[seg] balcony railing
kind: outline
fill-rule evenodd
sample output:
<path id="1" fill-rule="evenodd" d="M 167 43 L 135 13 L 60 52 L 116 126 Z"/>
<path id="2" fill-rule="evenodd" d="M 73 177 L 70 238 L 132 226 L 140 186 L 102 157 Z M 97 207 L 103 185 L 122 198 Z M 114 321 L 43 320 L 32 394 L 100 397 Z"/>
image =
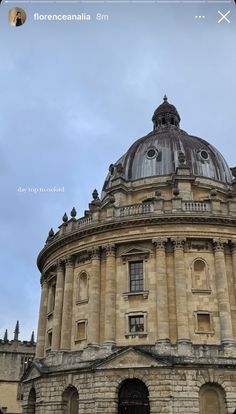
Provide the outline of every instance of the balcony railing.
<path id="1" fill-rule="evenodd" d="M 116 211 L 116 216 L 119 217 L 123 217 L 136 215 L 140 215 L 152 213 L 154 210 L 153 204 L 151 203 L 145 204 L 141 203 L 143 204 L 138 204 L 126 206 L 119 208 Z"/>
<path id="2" fill-rule="evenodd" d="M 209 211 L 209 207 L 210 207 L 208 203 L 206 202 L 200 202 L 190 201 L 186 201 L 182 203 L 182 208 L 184 211 L 195 212 L 205 212 Z"/>
<path id="3" fill-rule="evenodd" d="M 220 203 L 217 209 L 212 205 L 211 200 L 207 201 L 177 200 L 172 200 L 172 205 L 170 200 L 163 200 L 159 201 L 157 200 L 146 203 L 141 203 L 117 207 L 113 206 L 109 209 L 109 213 L 105 209 L 102 211 L 96 211 L 96 217 L 93 213 L 89 216 L 83 217 L 77 220 L 71 220 L 66 224 L 60 226 L 60 230 L 51 240 L 53 239 L 80 229 L 91 226 L 104 223 L 104 222 L 128 217 L 145 216 L 154 216 L 169 214 L 175 215 L 182 214 L 205 214 L 203 213 L 222 215 L 228 214 L 232 216 L 236 216 L 236 205 L 235 201 L 233 207 L 228 207 L 227 203 Z"/>
<path id="4" fill-rule="evenodd" d="M 91 224 L 92 222 L 92 218 L 91 216 L 89 217 L 82 218 L 77 221 L 77 225 L 79 229 L 80 228 Z"/>

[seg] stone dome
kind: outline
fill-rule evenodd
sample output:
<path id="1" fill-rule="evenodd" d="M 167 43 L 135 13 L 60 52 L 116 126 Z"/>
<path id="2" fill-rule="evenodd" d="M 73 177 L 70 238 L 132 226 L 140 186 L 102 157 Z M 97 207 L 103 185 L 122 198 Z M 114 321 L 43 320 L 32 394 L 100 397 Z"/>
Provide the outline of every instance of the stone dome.
<path id="1" fill-rule="evenodd" d="M 165 96 L 164 101 L 155 111 L 153 117 L 153 131 L 147 135 L 137 140 L 119 160 L 115 164 L 111 164 L 108 175 L 104 184 L 103 193 L 110 188 L 112 180 L 121 174 L 126 181 L 131 181 L 160 176 L 170 175 L 176 172 L 176 168 L 182 165 L 189 167 L 192 175 L 212 179 L 227 184 L 232 184 L 232 176 L 230 168 L 221 153 L 212 145 L 203 139 L 188 134 L 179 128 L 180 117 L 174 105 L 169 104 Z"/>

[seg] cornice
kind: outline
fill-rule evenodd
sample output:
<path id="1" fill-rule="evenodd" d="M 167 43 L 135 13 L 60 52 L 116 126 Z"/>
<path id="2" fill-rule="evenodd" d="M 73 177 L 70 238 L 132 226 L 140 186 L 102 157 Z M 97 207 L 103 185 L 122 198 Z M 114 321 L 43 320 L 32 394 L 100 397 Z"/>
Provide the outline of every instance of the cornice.
<path id="1" fill-rule="evenodd" d="M 227 227 L 236 226 L 236 218 L 232 217 L 213 216 L 207 215 L 202 216 L 198 215 L 192 215 L 190 216 L 185 214 L 176 216 L 172 214 L 172 215 L 153 216 L 131 217 L 127 217 L 120 219 L 115 219 L 112 221 L 105 221 L 100 223 L 92 224 L 92 223 L 88 226 L 77 230 L 65 235 L 56 238 L 42 249 L 37 258 L 37 264 L 40 271 L 42 271 L 44 264 L 49 256 L 60 248 L 68 244 L 94 234 L 104 233 L 110 230 L 120 229 L 130 227 L 134 228 L 134 226 L 139 227 L 144 225 L 147 226 L 156 225 L 185 224 L 197 224 L 225 226 Z"/>

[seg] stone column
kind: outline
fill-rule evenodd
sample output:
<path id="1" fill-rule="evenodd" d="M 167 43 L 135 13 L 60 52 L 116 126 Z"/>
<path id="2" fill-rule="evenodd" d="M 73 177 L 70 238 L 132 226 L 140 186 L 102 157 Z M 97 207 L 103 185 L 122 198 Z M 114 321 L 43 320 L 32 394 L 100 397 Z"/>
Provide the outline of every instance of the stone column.
<path id="1" fill-rule="evenodd" d="M 53 315 L 53 320 L 52 341 L 52 350 L 59 350 L 60 348 L 61 331 L 62 315 L 63 302 L 64 280 L 64 268 L 63 263 L 60 259 L 57 264 L 57 277 L 56 286 L 55 303 Z"/>
<path id="2" fill-rule="evenodd" d="M 105 295 L 105 304 L 104 337 L 104 344 L 110 345 L 115 344 L 116 332 L 116 259 L 115 252 L 116 250 L 115 245 L 110 245 L 105 248 L 106 252 L 106 272 Z"/>
<path id="3" fill-rule="evenodd" d="M 236 295 L 236 240 L 233 240 L 230 245 L 232 257 L 232 268 L 234 279 L 235 293 Z"/>
<path id="4" fill-rule="evenodd" d="M 218 302 L 220 322 L 221 334 L 221 338 L 222 344 L 226 345 L 230 345 L 234 344 L 233 335 L 231 313 L 228 288 L 226 268 L 225 262 L 224 249 L 224 243 L 219 239 L 213 240 L 213 244 L 215 257 L 215 267 L 216 287 Z"/>
<path id="5" fill-rule="evenodd" d="M 177 323 L 177 330 L 178 342 L 186 343 L 190 343 L 189 329 L 188 314 L 187 287 L 184 259 L 184 247 L 186 240 L 181 238 L 173 239 L 174 251 L 174 263 L 175 275 L 176 297 L 176 301 Z"/>
<path id="6" fill-rule="evenodd" d="M 92 254 L 91 273 L 89 283 L 89 309 L 88 332 L 88 345 L 99 346 L 100 320 L 100 248 L 96 248 L 92 250 Z"/>
<path id="7" fill-rule="evenodd" d="M 40 309 L 39 313 L 38 332 L 37 338 L 36 353 L 36 358 L 43 358 L 44 356 L 45 343 L 46 329 L 47 317 L 48 295 L 48 283 L 47 283 L 45 275 L 42 274 L 41 279 L 41 288 L 42 286 L 41 293 Z"/>
<path id="8" fill-rule="evenodd" d="M 156 281 L 157 311 L 157 342 L 169 342 L 169 326 L 168 303 L 167 278 L 166 259 L 165 247 L 166 239 L 154 239 L 153 243 L 156 249 Z"/>
<path id="9" fill-rule="evenodd" d="M 73 289 L 74 267 L 74 261 L 72 256 L 66 257 L 65 280 L 64 288 L 63 303 L 62 319 L 61 336 L 61 350 L 70 350 L 71 346 L 71 337 L 72 323 Z"/>

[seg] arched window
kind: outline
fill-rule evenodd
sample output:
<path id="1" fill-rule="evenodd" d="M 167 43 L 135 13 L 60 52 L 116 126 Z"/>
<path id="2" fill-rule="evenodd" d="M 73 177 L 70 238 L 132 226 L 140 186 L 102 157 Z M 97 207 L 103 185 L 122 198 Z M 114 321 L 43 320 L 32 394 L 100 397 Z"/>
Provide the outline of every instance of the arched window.
<path id="1" fill-rule="evenodd" d="M 208 383 L 203 385 L 200 390 L 200 414 L 225 414 L 226 412 L 225 399 L 225 395 L 224 391 L 222 387 L 216 384 L 212 384 Z"/>
<path id="2" fill-rule="evenodd" d="M 200 290 L 198 291 L 204 290 L 208 290 L 210 289 L 209 284 L 209 274 L 207 263 L 201 258 L 196 258 L 192 264 L 192 286 L 194 290 Z"/>
<path id="3" fill-rule="evenodd" d="M 137 379 L 126 379 L 121 385 L 118 396 L 118 414 L 149 414 L 150 412 L 149 401 L 149 397 L 148 399 L 149 394 L 148 390 L 145 384 L 141 381 Z"/>
<path id="4" fill-rule="evenodd" d="M 79 396 L 78 392 L 76 388 L 72 386 L 69 386 L 63 393 L 62 398 L 64 409 L 64 413 L 67 414 L 78 414 L 79 412 Z"/>
<path id="5" fill-rule="evenodd" d="M 77 282 L 77 301 L 80 302 L 88 301 L 88 277 L 87 273 L 83 271 L 79 274 Z"/>
<path id="6" fill-rule="evenodd" d="M 30 391 L 28 399 L 28 405 L 27 414 L 35 414 L 36 410 L 35 406 L 36 402 L 36 392 L 34 388 L 33 387 Z"/>

